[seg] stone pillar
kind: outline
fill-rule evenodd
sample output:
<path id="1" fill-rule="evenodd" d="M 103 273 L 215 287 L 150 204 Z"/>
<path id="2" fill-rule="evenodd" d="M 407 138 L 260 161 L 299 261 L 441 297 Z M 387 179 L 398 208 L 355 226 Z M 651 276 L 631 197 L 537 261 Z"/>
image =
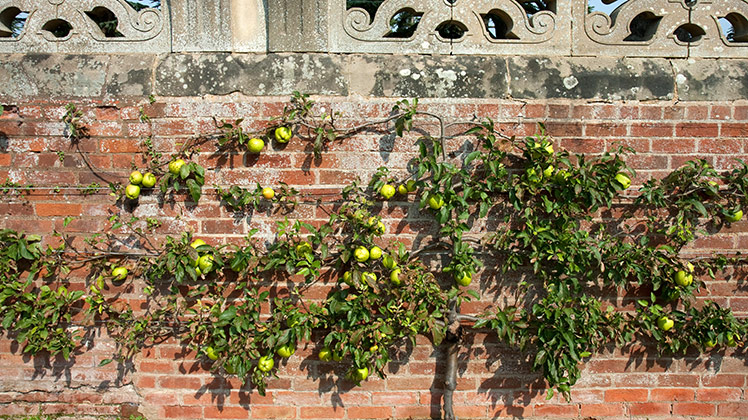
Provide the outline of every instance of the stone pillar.
<path id="1" fill-rule="evenodd" d="M 330 0 L 267 0 L 267 28 L 268 50 L 272 52 L 326 52 L 328 48 L 328 4 Z"/>
<path id="2" fill-rule="evenodd" d="M 172 30 L 172 52 L 223 51 L 232 51 L 231 14 L 231 0 L 170 0 L 170 7 Z"/>
<path id="3" fill-rule="evenodd" d="M 265 1 L 261 0 L 231 0 L 231 30 L 233 37 L 233 52 L 267 52 L 266 9 Z"/>

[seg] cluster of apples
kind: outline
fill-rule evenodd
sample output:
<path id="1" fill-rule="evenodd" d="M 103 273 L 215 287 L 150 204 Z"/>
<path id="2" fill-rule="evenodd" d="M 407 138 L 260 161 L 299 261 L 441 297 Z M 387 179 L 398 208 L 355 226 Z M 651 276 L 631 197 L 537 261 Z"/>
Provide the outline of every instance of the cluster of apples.
<path id="1" fill-rule="evenodd" d="M 141 186 L 145 188 L 151 188 L 155 186 L 157 182 L 157 178 L 153 173 L 149 172 L 143 174 L 138 170 L 134 170 L 129 177 L 129 184 L 125 189 L 125 195 L 128 199 L 135 200 L 139 197 L 141 190 Z"/>
<path id="2" fill-rule="evenodd" d="M 390 282 L 395 286 L 401 286 L 402 280 L 400 279 L 401 269 L 397 267 L 397 262 L 391 255 L 387 254 L 379 247 L 375 245 L 369 248 L 362 245 L 355 248 L 353 255 L 354 259 L 360 263 L 364 263 L 368 261 L 373 261 L 382 260 L 382 264 L 386 269 L 391 270 L 390 275 Z M 386 231 L 383 223 L 372 216 L 367 221 L 368 226 L 375 229 L 377 233 L 382 234 Z M 367 271 L 362 273 L 361 279 L 365 283 L 369 284 L 377 281 L 377 274 Z M 341 279 L 350 286 L 352 275 L 350 271 L 346 271 Z"/>
<path id="3" fill-rule="evenodd" d="M 384 199 L 388 200 L 394 196 L 396 192 L 402 195 L 406 195 L 416 190 L 416 182 L 413 180 L 408 180 L 405 184 L 400 184 L 397 188 L 390 184 L 385 184 L 380 188 L 379 192 L 384 198 Z"/>
<path id="4" fill-rule="evenodd" d="M 280 126 L 282 127 L 277 127 L 274 131 L 274 136 L 277 142 L 282 144 L 287 142 L 291 139 L 293 134 L 291 128 L 284 126 Z M 260 153 L 263 149 L 265 145 L 264 139 L 254 137 L 250 139 L 247 144 L 247 148 L 249 152 L 254 153 Z"/>
<path id="5" fill-rule="evenodd" d="M 213 269 L 213 265 L 214 259 L 213 255 L 205 252 L 199 252 L 199 247 L 207 245 L 205 241 L 201 239 L 196 239 L 189 245 L 194 249 L 198 250 L 198 258 L 193 260 L 192 264 L 196 271 L 198 276 L 203 274 L 207 274 Z"/>

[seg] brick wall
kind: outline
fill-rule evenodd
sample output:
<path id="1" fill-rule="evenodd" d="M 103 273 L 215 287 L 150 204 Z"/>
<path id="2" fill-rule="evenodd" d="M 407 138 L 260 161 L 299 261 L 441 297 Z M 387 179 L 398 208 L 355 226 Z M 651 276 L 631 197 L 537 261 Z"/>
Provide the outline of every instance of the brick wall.
<path id="1" fill-rule="evenodd" d="M 78 189 L 93 182 L 125 181 L 132 165 L 143 165 L 141 139 L 152 134 L 156 149 L 168 155 L 192 134 L 213 132 L 213 117 L 229 120 L 245 117 L 247 127 L 259 127 L 281 111 L 288 97 L 234 95 L 218 97 L 159 97 L 152 106 L 143 98 L 63 98 L 55 100 L 33 97 L 9 101 L 0 120 L 0 178 L 36 186 L 26 196 L 0 195 L 0 227 L 45 235 L 48 240 L 53 229 L 68 233 L 80 245 L 84 236 L 107 229 L 111 213 L 153 217 L 163 222 L 156 238 L 191 230 L 212 245 L 241 241 L 252 227 L 271 238 L 277 215 L 266 211 L 237 219 L 210 193 L 209 185 L 277 185 L 281 180 L 309 195 L 288 218 L 320 222 L 327 221 L 329 204 L 317 205 L 316 198 L 329 198 L 357 176 L 367 180 L 380 165 L 401 173 L 417 151 L 411 142 L 369 133 L 333 145 L 316 161 L 306 144 L 292 143 L 278 151 L 271 146 L 258 158 L 238 154 L 223 160 L 210 155 L 208 145 L 196 161 L 207 167 L 205 194 L 198 207 L 160 205 L 154 195 L 143 195 L 134 211 L 116 205 L 107 188 L 89 196 Z M 152 419 L 245 418 L 439 418 L 445 356 L 425 336 L 389 367 L 387 380 L 371 377 L 359 387 L 337 377 L 339 367 L 318 361 L 312 344 L 303 345 L 280 369 L 264 397 L 233 379 L 211 374 L 205 360 L 175 342 L 160 343 L 137 356 L 132 373 L 112 364 L 98 368 L 99 361 L 110 356 L 113 346 L 102 327 L 70 361 L 22 355 L 17 343 L 4 336 L 0 341 L 0 415 L 51 414 L 126 416 L 137 412 Z M 509 417 L 534 418 L 706 418 L 735 419 L 748 417 L 748 369 L 745 348 L 718 350 L 704 357 L 692 352 L 683 357 L 658 356 L 653 348 L 637 347 L 625 351 L 615 350 L 591 357 L 569 403 L 557 395 L 547 401 L 541 375 L 531 372 L 527 358 L 499 344 L 494 334 L 479 331 L 469 333 L 460 357 L 455 413 L 464 418 Z M 628 161 L 639 173 L 635 183 L 666 174 L 689 159 L 704 158 L 718 169 L 728 169 L 735 158 L 747 158 L 748 105 L 741 101 L 685 102 L 670 101 L 589 103 L 583 99 L 519 100 L 468 99 L 423 99 L 423 108 L 455 121 L 488 116 L 499 122 L 507 134 L 534 134 L 537 122 L 544 122 L 558 148 L 580 153 L 601 153 L 620 141 L 638 151 Z M 372 99 L 356 96 L 316 97 L 321 106 L 343 112 L 343 125 L 386 117 L 395 100 L 386 98 Z M 748 313 L 748 296 L 744 274 L 730 270 L 707 283 L 699 299 L 709 298 L 745 317 Z M 408 226 L 426 223 L 428 216 L 420 216 L 411 196 L 410 201 L 387 204 L 381 213 L 388 231 L 385 239 L 396 238 L 409 245 L 424 232 Z M 695 254 L 748 249 L 748 223 L 744 220 L 697 242 L 689 249 Z M 74 149 L 66 138 L 60 119 L 68 102 L 77 103 L 90 134 Z M 483 300 L 463 306 L 463 313 L 476 313 L 492 304 L 491 277 L 485 274 L 470 287 L 484 291 Z M 141 284 L 121 290 L 123 299 L 136 303 L 143 299 Z M 86 271 L 73 271 L 71 287 L 84 289 Z M 322 298 L 330 286 L 326 284 L 309 292 Z M 151 119 L 150 123 L 139 122 L 139 106 Z M 69 226 L 62 226 L 65 216 L 77 217 Z M 93 174 L 86 162 L 96 167 L 100 178 Z M 436 129 L 425 120 L 423 128 Z"/>

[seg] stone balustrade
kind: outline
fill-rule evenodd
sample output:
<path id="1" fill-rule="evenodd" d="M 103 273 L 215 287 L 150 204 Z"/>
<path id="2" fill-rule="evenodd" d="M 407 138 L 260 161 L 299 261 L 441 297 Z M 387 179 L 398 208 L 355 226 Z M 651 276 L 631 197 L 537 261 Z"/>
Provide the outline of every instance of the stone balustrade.
<path id="1" fill-rule="evenodd" d="M 408 54 L 586 56 L 686 58 L 748 58 L 748 0 L 602 0 L 617 6 L 610 14 L 588 10 L 587 0 L 213 0 L 163 0 L 160 7 L 137 10 L 125 0 L 0 0 L 0 53 L 40 53 L 218 52 L 307 52 Z"/>

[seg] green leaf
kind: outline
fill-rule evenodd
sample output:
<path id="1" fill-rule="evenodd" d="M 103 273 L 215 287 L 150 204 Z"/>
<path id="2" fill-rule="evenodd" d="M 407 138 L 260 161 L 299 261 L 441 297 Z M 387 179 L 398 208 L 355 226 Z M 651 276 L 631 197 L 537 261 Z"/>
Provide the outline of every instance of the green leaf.
<path id="1" fill-rule="evenodd" d="M 201 196 L 201 188 L 196 181 L 192 179 L 188 179 L 186 182 L 191 197 L 194 202 L 198 202 Z"/>

